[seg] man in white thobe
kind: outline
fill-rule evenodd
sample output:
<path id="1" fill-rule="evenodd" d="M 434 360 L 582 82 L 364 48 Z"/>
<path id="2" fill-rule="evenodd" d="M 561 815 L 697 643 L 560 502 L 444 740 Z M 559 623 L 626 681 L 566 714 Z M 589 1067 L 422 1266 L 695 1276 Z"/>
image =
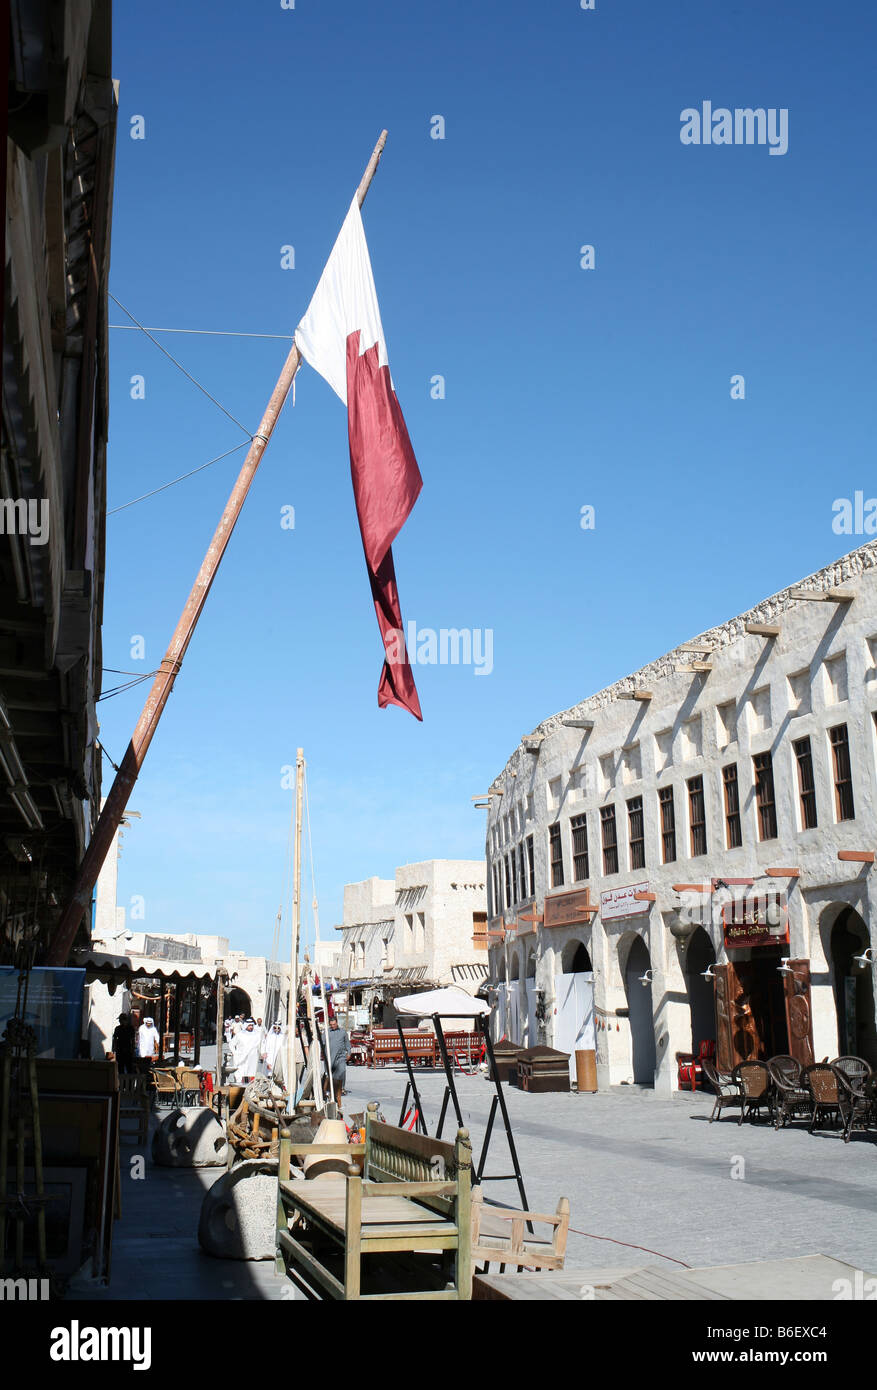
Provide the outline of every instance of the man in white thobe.
<path id="1" fill-rule="evenodd" d="M 242 1030 L 234 1038 L 232 1044 L 232 1052 L 234 1064 L 234 1078 L 237 1083 L 248 1081 L 255 1077 L 258 1073 L 260 1046 L 260 1039 L 254 1020 L 249 1018 Z"/>
<path id="2" fill-rule="evenodd" d="M 137 1050 L 137 1056 L 142 1062 L 149 1063 L 158 1059 L 160 1049 L 159 1036 L 152 1017 L 145 1017 L 137 1032 L 136 1046 Z"/>
<path id="3" fill-rule="evenodd" d="M 278 1020 L 272 1027 L 265 1039 L 263 1052 L 267 1075 L 272 1076 L 278 1052 L 282 1048 L 283 1040 L 282 1026 Z"/>

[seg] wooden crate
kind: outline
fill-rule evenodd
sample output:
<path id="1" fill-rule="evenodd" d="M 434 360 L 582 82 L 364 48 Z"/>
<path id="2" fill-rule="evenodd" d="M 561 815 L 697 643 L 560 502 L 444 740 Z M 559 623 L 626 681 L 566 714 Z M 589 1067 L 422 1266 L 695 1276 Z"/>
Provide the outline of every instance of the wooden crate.
<path id="1" fill-rule="evenodd" d="M 522 1090 L 534 1093 L 555 1092 L 570 1092 L 569 1065 L 569 1054 L 541 1045 L 525 1050 L 518 1061 L 518 1084 Z"/>
<path id="2" fill-rule="evenodd" d="M 518 1061 L 524 1054 L 526 1050 L 519 1046 L 508 1043 L 496 1043 L 493 1048 L 497 1077 L 499 1081 L 514 1085 L 518 1084 Z"/>

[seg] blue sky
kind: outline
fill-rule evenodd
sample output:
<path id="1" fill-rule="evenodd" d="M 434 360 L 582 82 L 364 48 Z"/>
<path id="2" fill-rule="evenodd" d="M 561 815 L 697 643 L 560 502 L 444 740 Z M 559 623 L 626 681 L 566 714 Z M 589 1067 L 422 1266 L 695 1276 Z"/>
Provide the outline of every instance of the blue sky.
<path id="1" fill-rule="evenodd" d="M 868 539 L 832 532 L 832 500 L 873 487 L 875 51 L 877 12 L 864 5 L 646 0 L 530 3 L 326 0 L 172 3 L 115 6 L 114 69 L 121 86 L 110 289 L 146 325 L 290 334 L 303 314 L 378 133 L 386 125 L 389 144 L 363 211 L 394 379 L 424 479 L 423 493 L 394 549 L 404 616 L 419 627 L 492 629 L 495 667 L 488 677 L 460 665 L 415 668 L 425 722 L 375 704 L 382 656 L 353 509 L 343 406 L 306 366 L 267 451 L 130 805 L 143 815 L 125 835 L 119 902 L 144 898 L 146 930 L 220 932 L 251 952 L 268 952 L 283 888 L 291 792 L 280 783 L 300 744 L 307 758 L 322 935 L 340 918 L 343 884 L 430 857 L 482 857 L 484 816 L 471 805 L 534 724 Z M 240 463 L 242 453 L 109 519 L 104 655 L 106 666 L 142 672 L 158 666 Z M 237 444 L 245 436 L 138 333 L 112 331 L 109 505 L 115 508 Z M 160 340 L 248 429 L 255 431 L 287 350 L 280 340 L 166 335 Z M 680 113 L 707 100 L 714 106 L 788 108 L 789 148 L 682 145 Z M 148 689 L 142 685 L 101 704 L 101 739 L 118 762 Z M 731 400 L 731 376 L 744 375 L 746 400 Z M 595 269 L 580 268 L 581 245 L 595 246 Z M 295 270 L 281 270 L 282 246 L 295 246 Z M 429 396 L 435 374 L 446 377 L 445 400 Z M 579 525 L 585 504 L 597 509 L 593 532 Z M 281 529 L 281 507 L 292 504 L 296 529 Z M 130 398 L 133 375 L 145 377 L 145 399 Z M 130 138 L 132 116 L 145 118 L 145 139 Z M 433 116 L 445 117 L 445 139 L 430 138 Z M 145 659 L 131 658 L 134 637 L 145 638 Z"/>

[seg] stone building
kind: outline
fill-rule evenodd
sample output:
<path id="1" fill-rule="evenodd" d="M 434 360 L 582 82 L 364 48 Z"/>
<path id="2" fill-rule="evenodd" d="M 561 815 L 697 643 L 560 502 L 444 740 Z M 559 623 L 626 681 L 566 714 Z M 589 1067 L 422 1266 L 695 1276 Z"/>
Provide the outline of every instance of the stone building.
<path id="1" fill-rule="evenodd" d="M 36 933 L 36 961 L 43 959 L 97 817 L 101 778 L 96 702 L 101 690 L 101 629 L 105 572 L 106 455 L 108 424 L 107 294 L 117 102 L 111 71 L 111 8 L 108 0 L 83 0 L 74 7 L 20 0 L 9 19 L 8 128 L 5 197 L 5 275 L 2 419 L 0 423 L 0 922 L 0 959 L 12 959 L 21 932 Z"/>
<path id="2" fill-rule="evenodd" d="M 118 862 L 126 827 L 138 813 L 129 811 L 117 832 L 98 879 L 93 932 L 88 949 L 77 962 L 86 966 L 88 977 L 85 1016 L 91 1057 L 101 1058 L 108 1049 L 118 1014 L 133 1008 L 148 1013 L 145 997 L 157 997 L 162 982 L 202 980 L 204 1008 L 200 1020 L 206 1036 L 211 1034 L 216 1012 L 216 996 L 203 983 L 215 980 L 220 964 L 225 973 L 224 1016 L 240 1013 L 262 1018 L 266 1025 L 279 1017 L 285 1018 L 290 974 L 289 965 L 231 948 L 228 937 L 198 932 L 170 933 L 130 929 L 140 924 L 135 920 L 127 920 L 126 909 L 117 902 Z M 115 983 L 126 969 L 135 976 L 124 985 Z M 193 1007 L 191 997 L 185 1001 L 187 1017 Z"/>
<path id="3" fill-rule="evenodd" d="M 715 1040 L 720 1065 L 783 1053 L 808 1061 L 853 1052 L 876 1064 L 874 926 L 877 766 L 877 543 L 872 542 L 544 722 L 518 746 L 489 792 L 487 842 L 491 980 L 497 988 L 496 1030 L 520 1039 L 595 1049 L 599 1085 L 633 1082 L 670 1090 L 677 1086 L 676 1054 Z"/>
<path id="4" fill-rule="evenodd" d="M 357 990 L 357 1003 L 389 1002 L 394 995 L 452 983 L 474 994 L 487 978 L 485 864 L 481 861 L 435 860 L 397 867 L 394 880 L 370 879 L 344 887 L 344 923 L 338 927 L 342 940 L 338 982 Z"/>

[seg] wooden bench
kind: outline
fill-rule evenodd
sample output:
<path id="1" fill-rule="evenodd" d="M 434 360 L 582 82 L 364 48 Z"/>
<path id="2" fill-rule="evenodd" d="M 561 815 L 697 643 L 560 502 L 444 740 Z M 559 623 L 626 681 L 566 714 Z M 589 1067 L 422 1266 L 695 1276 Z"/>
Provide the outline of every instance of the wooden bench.
<path id="1" fill-rule="evenodd" d="M 398 1031 L 390 1030 L 373 1030 L 372 1034 L 374 1066 L 404 1063 L 404 1055 Z M 436 1040 L 435 1035 L 424 1030 L 404 1030 L 404 1036 L 409 1055 L 413 1064 L 434 1066 L 436 1062 Z"/>
<path id="2" fill-rule="evenodd" d="M 378 1122 L 375 1102 L 368 1106 L 365 1144 L 312 1144 L 296 1148 L 286 1132 L 281 1133 L 279 1161 L 277 1271 L 288 1276 L 294 1270 L 328 1297 L 340 1300 L 471 1300 L 471 1146 L 467 1131 L 460 1129 L 453 1145 Z M 362 1293 L 362 1256 L 379 1254 L 389 1257 L 401 1253 L 440 1253 L 449 1281 L 444 1288 L 408 1287 L 422 1281 L 421 1271 L 405 1263 L 402 1292 Z M 346 1176 L 289 1181 L 291 1154 L 363 1156 L 363 1174 L 351 1165 Z M 326 1261 L 340 1258 L 342 1278 L 333 1273 Z M 394 1273 L 398 1281 L 401 1267 L 397 1264 Z"/>
<path id="3" fill-rule="evenodd" d="M 483 1061 L 486 1048 L 483 1036 L 480 1032 L 458 1031 L 444 1033 L 447 1051 L 451 1062 L 458 1067 L 476 1067 Z"/>

